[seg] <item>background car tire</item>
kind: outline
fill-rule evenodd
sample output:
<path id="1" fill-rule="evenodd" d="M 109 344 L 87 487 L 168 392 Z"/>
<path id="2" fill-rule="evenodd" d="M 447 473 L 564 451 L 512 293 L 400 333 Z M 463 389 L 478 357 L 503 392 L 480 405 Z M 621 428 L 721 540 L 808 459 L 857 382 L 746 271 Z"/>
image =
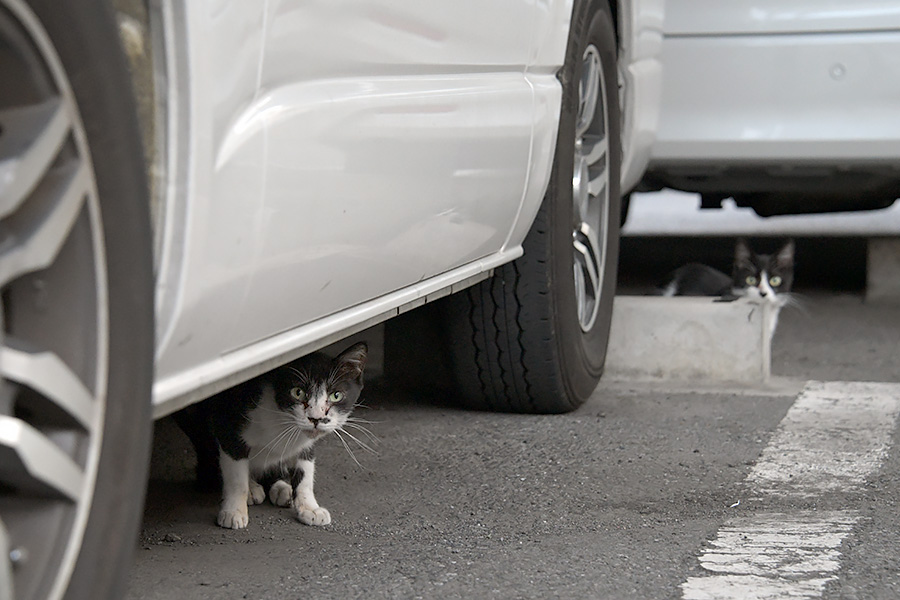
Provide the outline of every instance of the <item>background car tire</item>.
<path id="1" fill-rule="evenodd" d="M 605 2 L 577 1 L 574 8 L 564 66 L 558 76 L 563 88 L 562 108 L 553 169 L 546 196 L 524 244 L 524 257 L 497 270 L 492 278 L 446 300 L 447 333 L 453 373 L 464 402 L 472 408 L 531 413 L 558 413 L 572 410 L 584 402 L 594 390 L 603 371 L 616 284 L 620 215 L 620 186 L 621 150 L 616 61 L 616 39 L 610 7 Z M 592 189 L 589 198 L 584 196 L 586 178 L 597 184 L 606 182 L 602 189 Z M 598 85 L 593 111 L 590 107 L 591 86 Z M 585 234 L 590 230 L 595 236 L 591 242 Z M 593 150 L 606 149 L 599 158 Z"/>
<path id="2" fill-rule="evenodd" d="M 101 0 L 0 0 L 0 40 L 3 54 L 0 71 L 0 159 L 18 151 L 18 162 L 40 165 L 34 185 L 15 192 L 0 188 L 15 198 L 2 223 L 25 254 L 46 250 L 47 261 L 22 266 L 0 252 L 4 357 L 21 357 L 21 366 L 4 360 L 0 413 L 5 425 L 28 432 L 35 445 L 49 448 L 78 473 L 77 483 L 64 493 L 59 465 L 19 465 L 12 459 L 0 472 L 0 515 L 8 534 L 16 598 L 121 598 L 142 513 L 152 426 L 150 397 L 154 352 L 152 251 L 145 166 L 128 69 L 120 47 L 116 21 L 107 3 Z M 57 390 L 30 351 L 41 350 L 71 383 Z M 23 457 L 31 451 L 29 445 L 0 440 L 3 457 Z M 54 234 L 27 247 L 30 223 Z M 83 386 L 86 397 L 79 410 L 72 398 L 72 390 Z M 58 200 L 50 183 L 66 180 Z M 52 220 L 64 224 L 61 228 L 43 227 Z"/>

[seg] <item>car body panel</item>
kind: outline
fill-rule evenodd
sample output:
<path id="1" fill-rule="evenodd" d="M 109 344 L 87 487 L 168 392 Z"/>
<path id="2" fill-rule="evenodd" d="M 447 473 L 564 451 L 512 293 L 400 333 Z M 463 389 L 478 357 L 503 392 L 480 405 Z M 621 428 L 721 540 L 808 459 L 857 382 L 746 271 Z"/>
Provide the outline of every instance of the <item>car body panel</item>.
<path id="1" fill-rule="evenodd" d="M 751 2 L 724 2 L 720 0 L 667 0 L 665 27 L 666 36 L 694 35 L 756 35 L 760 34 L 866 32 L 900 29 L 900 5 L 894 0 L 780 0 L 755 0 Z"/>
<path id="2" fill-rule="evenodd" d="M 750 206 L 763 215 L 789 214 L 883 208 L 900 196 L 900 172 L 896 160 L 900 152 L 900 7 L 894 1 L 870 0 L 849 3 L 830 0 L 770 0 L 748 3 L 672 0 L 666 6 L 665 34 L 662 48 L 663 84 L 659 125 L 642 187 L 646 190 L 666 187 L 708 195 L 709 206 L 731 195 L 740 206 Z"/>
<path id="3" fill-rule="evenodd" d="M 622 3 L 619 8 L 619 19 L 620 41 L 619 53 L 620 104 L 623 108 L 622 136 L 623 140 L 622 191 L 626 194 L 640 181 L 650 160 L 650 152 L 656 137 L 659 119 L 662 84 L 662 68 L 660 57 L 662 45 L 666 0 L 644 0 L 640 2 Z"/>
<path id="4" fill-rule="evenodd" d="M 322 336 L 321 320 L 335 314 L 334 330 L 344 330 L 360 317 L 347 311 L 366 306 L 367 319 L 437 290 L 432 280 L 446 287 L 517 257 L 527 226 L 515 228 L 517 217 L 530 221 L 541 201 L 549 174 L 561 95 L 554 75 L 564 56 L 557 43 L 553 52 L 541 51 L 538 44 L 559 34 L 533 35 L 537 29 L 567 29 L 571 3 L 540 4 L 521 0 L 498 0 L 434 9 L 412 1 L 403 3 L 278 1 L 253 3 L 218 1 L 186 5 L 184 41 L 190 90 L 180 98 L 189 111 L 190 167 L 182 192 L 185 211 L 180 253 L 168 252 L 172 265 L 161 264 L 177 297 L 169 320 L 160 324 L 155 402 L 164 403 L 198 386 L 201 371 L 214 381 L 274 358 L 290 345 L 298 352 Z M 247 355 L 240 368 L 225 365 L 229 356 Z M 532 150 L 532 138 L 540 140 L 537 154 Z M 286 347 L 271 340 L 291 338 Z M 489 19 L 471 19 L 473 11 Z"/>
<path id="5" fill-rule="evenodd" d="M 664 46 L 663 109 L 652 157 L 654 164 L 708 160 L 712 162 L 738 161 L 857 162 L 895 162 L 900 150 L 900 31 L 894 32 L 840 33 L 765 36 L 683 37 L 667 39 Z"/>
<path id="6" fill-rule="evenodd" d="M 434 6 L 415 2 L 269 0 L 256 3 L 221 0 L 188 3 L 160 0 L 169 88 L 168 171 L 161 250 L 158 260 L 157 374 L 154 389 L 155 415 L 160 416 L 371 325 L 486 277 L 493 268 L 515 259 L 543 198 L 550 177 L 562 94 L 556 74 L 564 60 L 573 0 L 474 0 Z M 658 88 L 653 33 L 659 34 L 662 0 L 648 0 L 646 15 L 625 3 L 622 71 L 628 73 L 629 102 L 642 108 L 639 115 L 625 118 L 635 131 L 631 177 L 637 179 L 648 154 L 647 133 L 655 122 L 655 103 L 633 97 Z"/>

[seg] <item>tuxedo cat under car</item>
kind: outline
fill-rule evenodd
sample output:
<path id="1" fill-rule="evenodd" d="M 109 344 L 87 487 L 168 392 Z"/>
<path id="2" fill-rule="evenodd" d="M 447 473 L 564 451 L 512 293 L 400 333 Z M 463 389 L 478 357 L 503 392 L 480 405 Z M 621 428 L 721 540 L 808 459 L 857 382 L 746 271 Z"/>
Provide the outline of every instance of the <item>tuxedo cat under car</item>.
<path id="1" fill-rule="evenodd" d="M 785 305 L 788 301 L 794 274 L 794 243 L 792 239 L 784 242 L 776 252 L 770 255 L 754 253 L 745 239 L 737 239 L 732 273 L 730 277 L 718 270 L 700 263 L 689 263 L 673 271 L 657 289 L 655 295 L 670 296 L 717 296 L 729 299 L 746 296 L 772 303 L 778 307 Z"/>
<path id="2" fill-rule="evenodd" d="M 193 443 L 198 455 L 198 480 L 209 485 L 221 473 L 222 501 L 216 522 L 222 527 L 237 529 L 246 527 L 249 522 L 248 505 L 262 503 L 267 496 L 275 506 L 291 507 L 296 518 L 303 523 L 311 525 L 328 525 L 331 521 L 330 511 L 318 505 L 313 492 L 315 465 L 312 446 L 318 439 L 352 425 L 350 414 L 360 396 L 367 357 L 366 343 L 357 343 L 333 359 L 321 353 L 314 353 L 214 396 L 176 415 L 179 424 Z"/>

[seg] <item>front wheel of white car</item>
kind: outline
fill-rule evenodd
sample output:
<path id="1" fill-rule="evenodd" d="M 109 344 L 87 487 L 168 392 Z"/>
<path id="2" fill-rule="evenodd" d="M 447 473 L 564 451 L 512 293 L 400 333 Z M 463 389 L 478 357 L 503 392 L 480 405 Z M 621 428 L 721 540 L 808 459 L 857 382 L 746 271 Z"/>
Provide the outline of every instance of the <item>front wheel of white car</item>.
<path id="1" fill-rule="evenodd" d="M 524 257 L 497 270 L 492 278 L 447 301 L 449 341 L 454 374 L 465 403 L 475 408 L 518 412 L 553 413 L 569 411 L 581 405 L 595 389 L 604 368 L 616 282 L 620 216 L 620 185 L 621 151 L 615 32 L 609 4 L 588 0 L 575 2 L 565 64 L 558 76 L 563 92 L 559 129 L 552 175 L 544 201 L 524 245 Z"/>
<path id="2" fill-rule="evenodd" d="M 116 22 L 106 2 L 99 0 L 0 0 L 0 597 L 24 599 L 121 597 L 141 515 L 151 428 L 150 406 L 153 342 L 152 266 L 146 179 L 127 66 L 120 50 Z"/>

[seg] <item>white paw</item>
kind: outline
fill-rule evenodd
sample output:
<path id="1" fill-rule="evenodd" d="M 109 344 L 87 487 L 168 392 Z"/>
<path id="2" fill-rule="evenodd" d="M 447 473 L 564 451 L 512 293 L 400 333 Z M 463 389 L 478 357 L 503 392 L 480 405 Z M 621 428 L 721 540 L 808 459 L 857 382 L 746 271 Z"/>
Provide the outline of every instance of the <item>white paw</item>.
<path id="1" fill-rule="evenodd" d="M 269 498 L 273 505 L 284 507 L 290 506 L 293 498 L 293 491 L 290 484 L 282 480 L 278 480 L 271 486 L 269 493 Z"/>
<path id="2" fill-rule="evenodd" d="M 327 509 L 320 507 L 315 508 L 307 506 L 295 506 L 294 511 L 296 518 L 301 522 L 308 525 L 323 526 L 327 525 L 331 523 L 331 516 Z"/>
<path id="3" fill-rule="evenodd" d="M 250 506 L 251 505 L 261 504 L 265 499 L 266 495 L 263 487 L 258 483 L 254 481 L 250 481 L 249 488 L 249 493 L 248 497 Z"/>
<path id="4" fill-rule="evenodd" d="M 217 518 L 217 523 L 220 527 L 235 529 L 242 529 L 248 526 L 249 520 L 248 512 L 246 506 L 241 510 L 229 510 L 221 509 Z"/>

